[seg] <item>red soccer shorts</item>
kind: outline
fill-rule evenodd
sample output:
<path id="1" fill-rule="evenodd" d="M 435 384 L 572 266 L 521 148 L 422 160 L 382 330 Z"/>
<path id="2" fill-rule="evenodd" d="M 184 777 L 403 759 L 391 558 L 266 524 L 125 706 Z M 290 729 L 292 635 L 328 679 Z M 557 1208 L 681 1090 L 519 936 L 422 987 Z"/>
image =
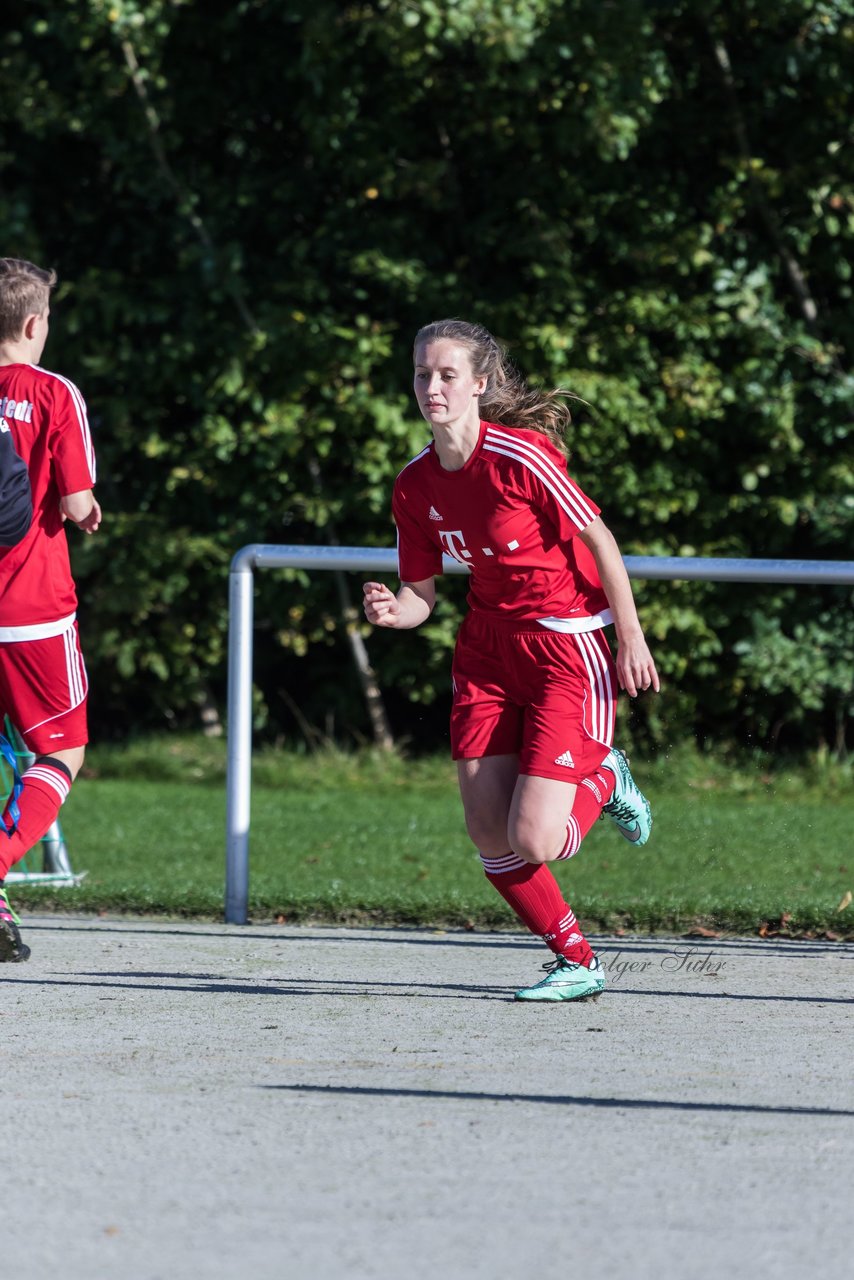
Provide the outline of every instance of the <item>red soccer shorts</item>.
<path id="1" fill-rule="evenodd" d="M 520 773 L 575 783 L 593 773 L 606 756 L 613 740 L 617 688 L 614 662 L 602 630 L 569 634 L 545 629 L 535 622 L 495 621 L 471 612 L 464 620 L 457 641 L 453 665 L 453 698 L 450 729 L 454 760 L 518 753 Z"/>
<path id="2" fill-rule="evenodd" d="M 87 708 L 88 679 L 82 654 L 80 650 L 77 623 L 73 622 L 63 634 L 43 639 L 0 643 L 0 707 L 23 737 L 28 748 L 36 755 L 47 755 L 61 749 L 82 746 L 88 742 Z"/>

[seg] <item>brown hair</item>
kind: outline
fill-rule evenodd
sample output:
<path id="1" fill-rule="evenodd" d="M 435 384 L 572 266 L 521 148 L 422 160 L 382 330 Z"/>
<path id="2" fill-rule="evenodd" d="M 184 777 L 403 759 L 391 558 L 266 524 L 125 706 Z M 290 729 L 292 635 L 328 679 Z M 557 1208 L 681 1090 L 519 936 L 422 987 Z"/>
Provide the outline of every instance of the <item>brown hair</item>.
<path id="1" fill-rule="evenodd" d="M 540 431 L 566 452 L 564 434 L 571 423 L 571 413 L 565 401 L 572 394 L 561 388 L 546 392 L 530 388 L 510 360 L 506 349 L 490 332 L 480 325 L 454 319 L 445 319 L 423 326 L 415 336 L 414 346 L 443 339 L 451 340 L 468 349 L 473 372 L 476 377 L 485 376 L 488 384 L 480 397 L 481 418 L 509 428 L 518 427 Z"/>
<path id="2" fill-rule="evenodd" d="M 51 291 L 57 282 L 56 272 L 40 268 L 25 260 L 14 258 L 0 258 L 0 342 L 15 342 L 21 338 L 25 321 L 28 316 L 35 314 L 41 315 L 47 308 Z"/>

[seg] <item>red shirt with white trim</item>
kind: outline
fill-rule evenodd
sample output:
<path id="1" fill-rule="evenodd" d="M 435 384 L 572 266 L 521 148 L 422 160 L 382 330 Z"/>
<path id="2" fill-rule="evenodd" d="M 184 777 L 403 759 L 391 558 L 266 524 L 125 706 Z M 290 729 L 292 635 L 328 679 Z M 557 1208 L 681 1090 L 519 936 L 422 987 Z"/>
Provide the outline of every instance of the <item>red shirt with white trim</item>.
<path id="1" fill-rule="evenodd" d="M 66 535 L 59 505 L 62 496 L 91 489 L 95 482 L 95 460 L 85 403 L 79 389 L 65 377 L 32 364 L 0 365 L 0 413 L 10 429 L 17 452 L 28 466 L 34 513 L 31 529 L 15 547 L 0 550 L 0 629 L 22 628 L 21 636 L 5 634 L 5 639 L 26 639 L 29 628 L 38 627 L 37 635 L 55 634 L 50 625 L 73 618 L 78 601 L 71 572 Z"/>
<path id="2" fill-rule="evenodd" d="M 442 572 L 442 554 L 448 554 L 471 569 L 468 605 L 478 613 L 499 618 L 544 621 L 547 626 L 562 620 L 576 621 L 585 630 L 584 619 L 597 619 L 593 626 L 605 625 L 608 604 L 592 554 L 577 537 L 601 512 L 568 475 L 564 456 L 541 432 L 481 422 L 478 442 L 470 458 L 460 470 L 448 471 L 441 466 L 433 442 L 406 466 L 395 481 L 392 506 L 398 534 L 400 580 L 419 582 Z"/>

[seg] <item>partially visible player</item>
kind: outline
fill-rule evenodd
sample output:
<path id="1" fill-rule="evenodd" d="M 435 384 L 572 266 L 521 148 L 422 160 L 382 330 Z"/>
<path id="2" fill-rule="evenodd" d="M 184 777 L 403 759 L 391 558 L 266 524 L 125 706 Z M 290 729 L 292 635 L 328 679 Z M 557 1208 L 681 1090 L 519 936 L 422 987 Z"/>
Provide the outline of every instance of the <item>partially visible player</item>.
<path id="1" fill-rule="evenodd" d="M 87 706 L 88 679 L 78 639 L 76 590 L 70 567 L 65 527 L 67 521 L 89 535 L 100 526 L 101 510 L 94 496 L 95 460 L 85 404 L 79 389 L 66 378 L 39 366 L 49 329 L 50 296 L 57 275 L 22 259 L 2 258 L 0 262 L 0 416 L 6 422 L 14 447 L 27 468 L 33 507 L 33 522 L 16 545 L 0 549 L 0 719 L 7 714 L 35 758 L 11 793 L 0 823 L 0 897 L 0 962 L 26 961 L 31 951 L 20 937 L 19 920 L 10 907 L 3 880 L 10 867 L 38 843 L 52 825 L 83 762 L 88 735 Z"/>
<path id="2" fill-rule="evenodd" d="M 563 396 L 530 389 L 510 365 L 502 347 L 483 327 L 448 319 L 424 327 L 416 336 L 414 389 L 420 411 L 432 428 L 433 440 L 397 477 L 393 497 L 402 587 L 396 594 L 379 582 L 365 583 L 365 616 L 376 626 L 411 629 L 425 621 L 435 604 L 435 581 L 445 553 L 470 568 L 469 612 L 461 626 L 454 653 L 451 739 L 468 830 L 489 880 L 522 920 L 555 953 L 543 980 L 515 994 L 525 1001 L 560 1001 L 595 998 L 605 986 L 603 970 L 548 864 L 574 855 L 599 815 L 608 813 L 628 841 L 641 846 L 648 838 L 652 821 L 649 804 L 634 782 L 624 754 L 612 746 L 617 683 L 631 695 L 660 685 L 643 633 L 620 551 L 599 510 L 567 474 L 561 436 L 571 420 Z M 619 644 L 615 663 L 603 632 L 611 623 Z"/>

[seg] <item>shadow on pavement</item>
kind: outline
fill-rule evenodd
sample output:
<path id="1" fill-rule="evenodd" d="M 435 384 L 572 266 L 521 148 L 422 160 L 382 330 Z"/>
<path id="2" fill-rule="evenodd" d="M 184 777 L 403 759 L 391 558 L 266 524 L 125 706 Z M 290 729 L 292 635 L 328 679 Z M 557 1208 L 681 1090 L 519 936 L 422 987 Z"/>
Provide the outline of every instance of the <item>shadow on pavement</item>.
<path id="1" fill-rule="evenodd" d="M 178 991 L 188 994 L 217 995 L 235 994 L 265 996 L 345 996 L 411 999 L 458 997 L 473 999 L 513 999 L 507 984 L 493 985 L 392 981 L 292 978 L 273 978 L 253 983 L 236 981 L 230 977 L 199 973 L 164 972 L 114 973 L 94 971 L 67 974 L 61 977 L 28 977 L 16 965 L 14 971 L 0 974 L 0 982 L 20 986 L 57 987 L 161 991 Z M 816 1005 L 854 1005 L 854 997 L 843 997 L 742 993 L 702 990 L 630 988 L 614 983 L 604 992 L 607 997 L 621 996 Z"/>
<path id="2" fill-rule="evenodd" d="M 854 1111 L 840 1109 L 705 1102 L 626 1098 L 599 1098 L 583 1096 L 428 1090 L 350 1086 L 291 1084 L 287 1085 L 259 1085 L 262 1090 L 374 1097 L 426 1098 L 459 1101 L 487 1101 L 619 1109 L 661 1109 L 665 1110 L 785 1115 L 801 1115 L 816 1117 L 854 1118 Z"/>

